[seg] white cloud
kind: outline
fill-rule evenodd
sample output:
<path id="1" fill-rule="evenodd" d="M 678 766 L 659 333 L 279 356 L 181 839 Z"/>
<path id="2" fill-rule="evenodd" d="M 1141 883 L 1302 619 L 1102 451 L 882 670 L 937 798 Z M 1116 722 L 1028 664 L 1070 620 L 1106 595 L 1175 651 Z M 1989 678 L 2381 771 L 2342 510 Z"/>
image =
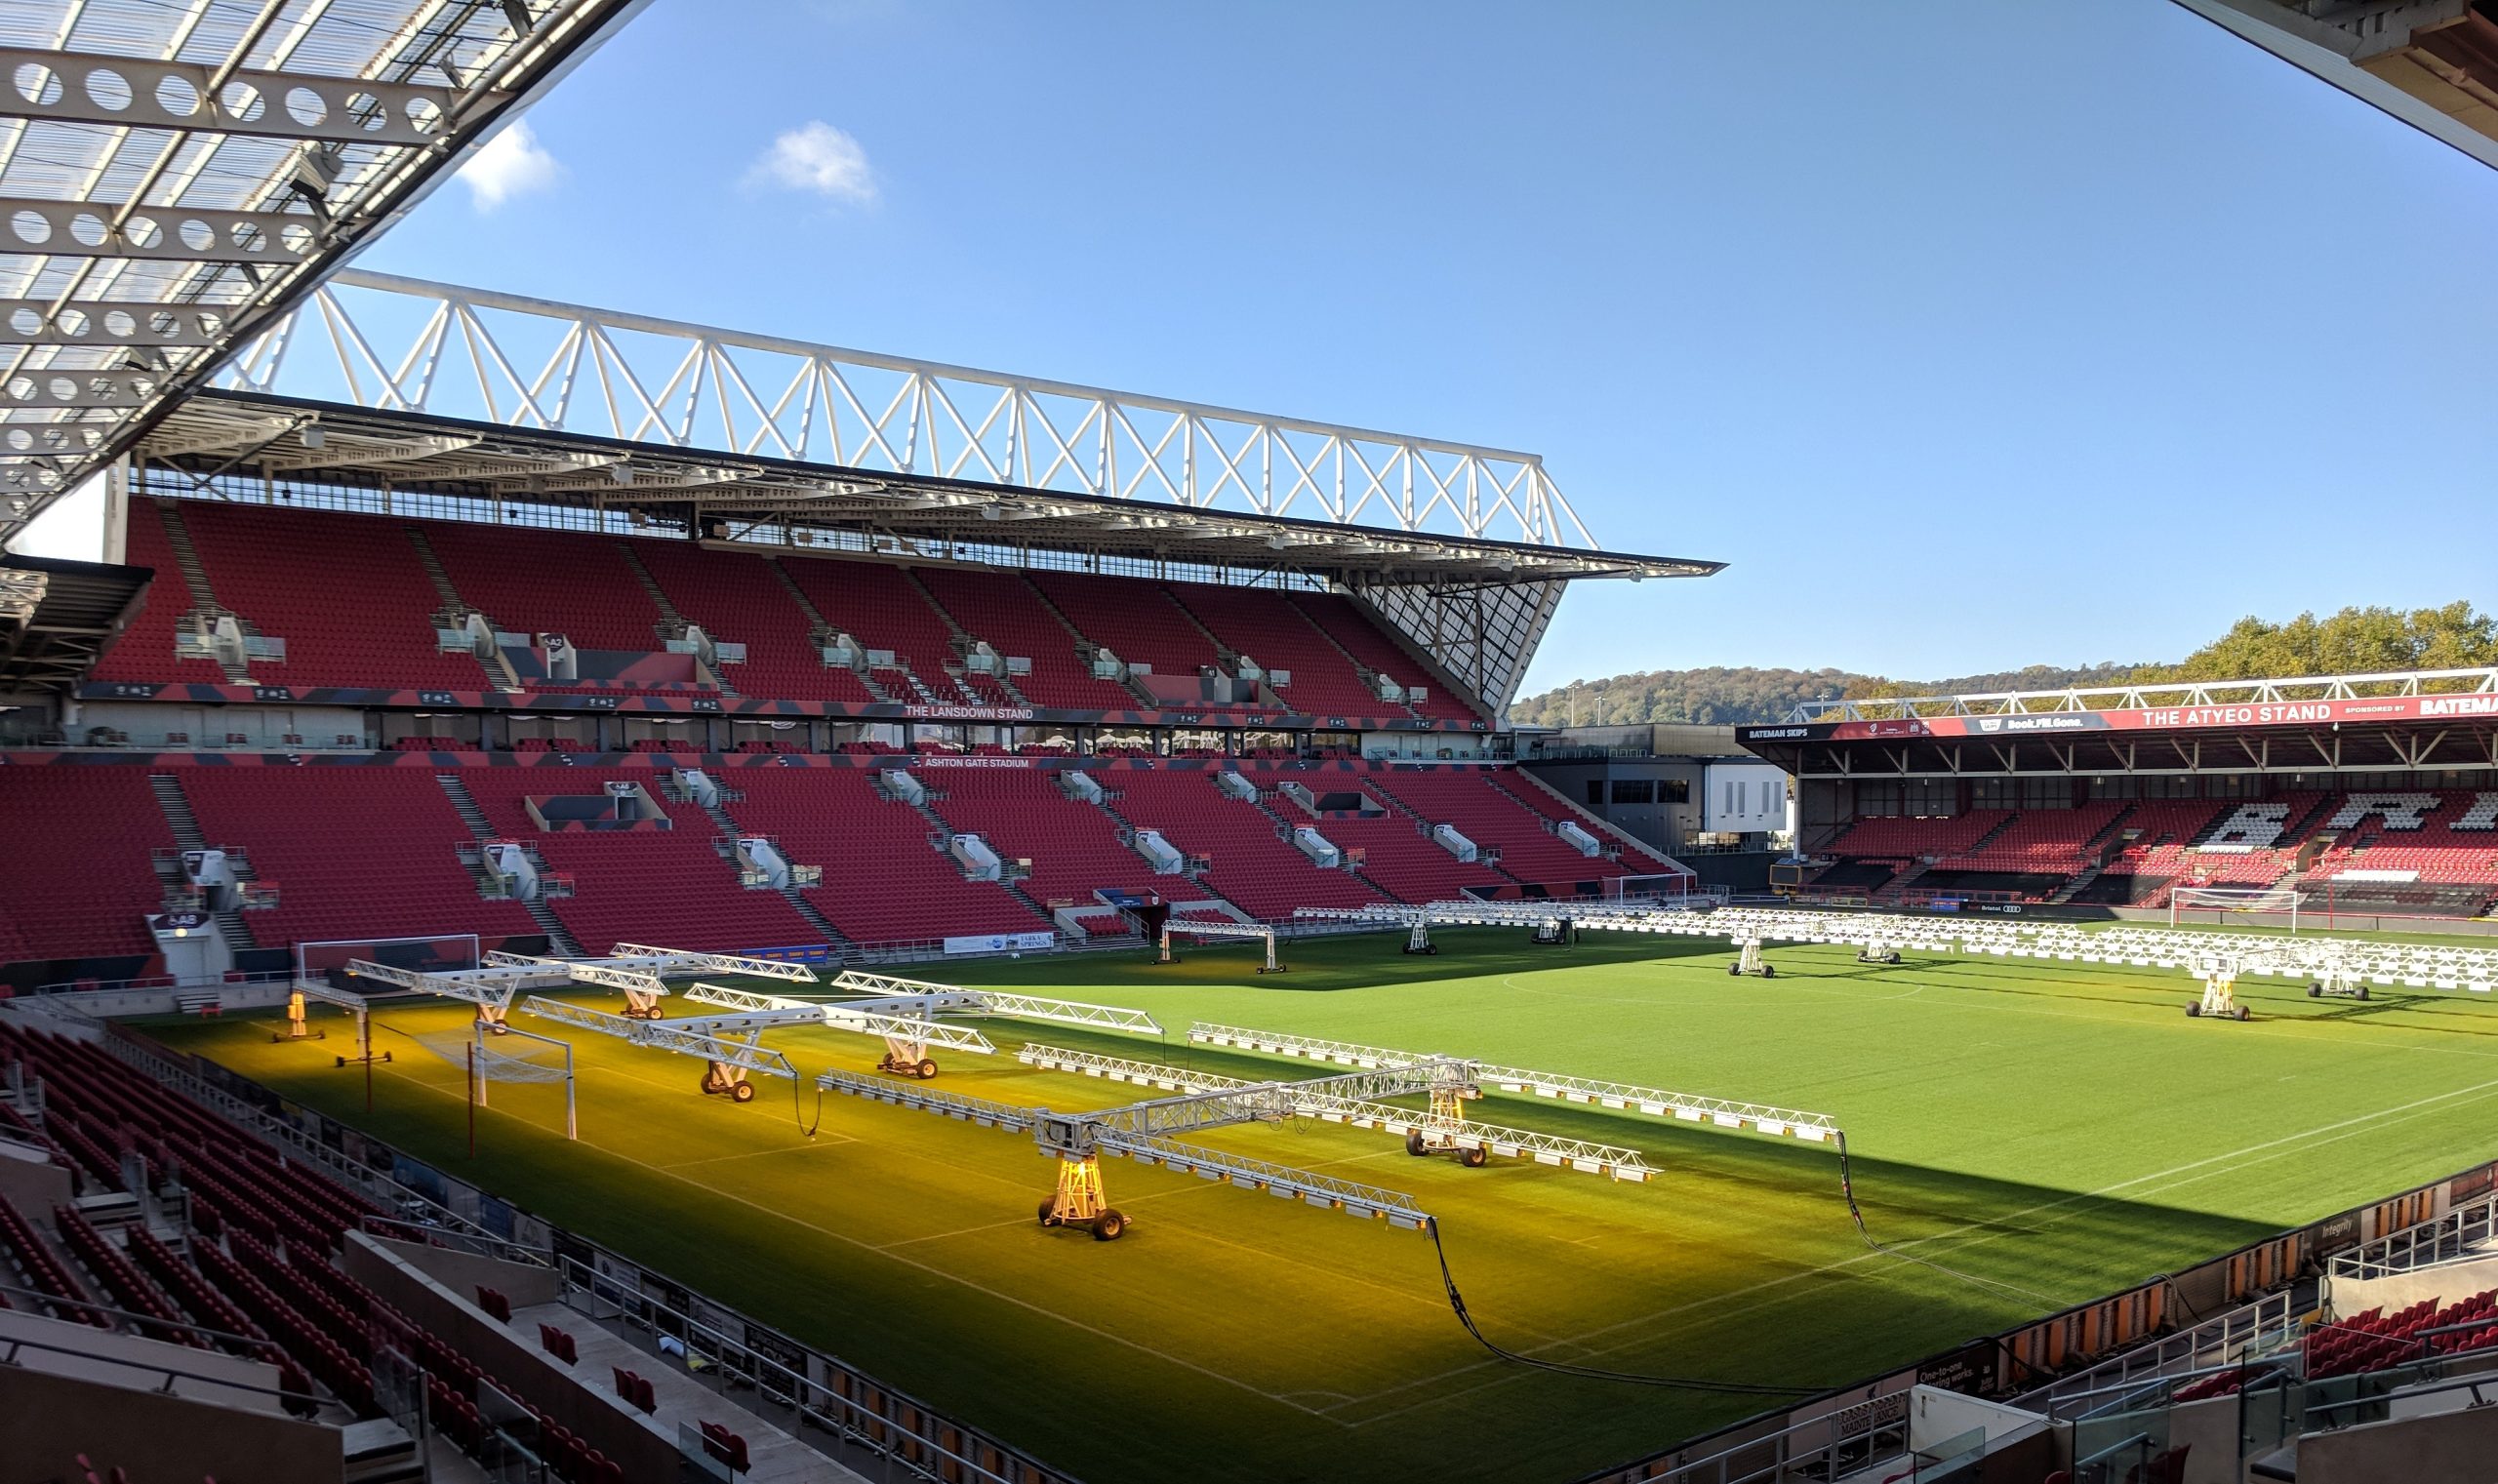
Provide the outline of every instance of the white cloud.
<path id="1" fill-rule="evenodd" d="M 548 188 L 562 177 L 563 169 L 553 156 L 542 147 L 526 121 L 516 121 L 497 135 L 462 167 L 457 178 L 471 189 L 474 204 L 479 211 L 492 211 L 511 198 Z"/>
<path id="2" fill-rule="evenodd" d="M 748 171 L 746 180 L 810 192 L 863 206 L 877 200 L 877 180 L 863 147 L 851 135 L 823 121 L 817 119 L 780 135 Z"/>

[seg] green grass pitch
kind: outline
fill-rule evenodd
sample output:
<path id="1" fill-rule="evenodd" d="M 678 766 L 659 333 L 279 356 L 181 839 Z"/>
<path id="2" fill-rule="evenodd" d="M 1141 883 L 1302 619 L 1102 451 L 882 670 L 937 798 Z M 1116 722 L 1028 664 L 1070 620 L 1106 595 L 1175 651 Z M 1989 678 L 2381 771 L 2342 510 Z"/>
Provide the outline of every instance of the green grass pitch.
<path id="1" fill-rule="evenodd" d="M 2252 1023 L 2194 1022 L 2181 1009 L 2198 986 L 2183 973 L 1935 958 L 1867 969 L 1844 947 L 1776 949 L 1777 980 L 1730 979 L 1724 945 L 1602 936 L 1558 951 L 1491 930 L 1443 934 L 1438 958 L 1404 958 L 1388 935 L 1294 945 L 1288 976 L 1259 978 L 1245 949 L 1200 949 L 1173 968 L 1093 954 L 926 968 L 959 982 L 1025 984 L 1154 1013 L 1169 1043 L 989 1022 L 1002 1051 L 1027 1039 L 1249 1075 L 1310 1076 L 1309 1063 L 1188 1047 L 1194 1019 L 1430 1051 L 1833 1113 L 1847 1129 L 1871 1232 L 1983 1283 L 1868 1250 L 1848 1223 L 1829 1148 L 1491 1094 L 1477 1117 L 1639 1147 L 1661 1174 L 1644 1186 L 1499 1159 L 1481 1171 L 1411 1156 L 1390 1136 L 1324 1125 L 1229 1128 L 1199 1142 L 1410 1192 L 1439 1218 L 1454 1273 L 1484 1331 L 1509 1347 L 1590 1366 L 1802 1385 L 1840 1384 L 2490 1157 L 2498 1011 L 2467 995 L 2380 991 L 2373 1001 L 2312 1000 L 2288 983 L 2241 983 Z M 465 1006 L 390 1007 L 374 1112 L 362 1113 L 362 1073 L 333 1068 L 339 1020 L 326 1046 L 271 1044 L 264 1019 L 160 1023 L 151 1032 L 349 1122 L 845 1359 L 1088 1480 L 1566 1480 L 1759 1410 L 1763 1402 L 1540 1373 L 1487 1355 L 1451 1316 L 1427 1236 L 1108 1159 L 1109 1195 L 1136 1224 L 1115 1244 L 1034 1224 L 1053 1171 L 1027 1139 L 841 1097 L 825 1098 L 820 1137 L 806 1140 L 786 1084 L 743 1106 L 696 1095 L 700 1063 L 527 1019 L 577 1045 L 582 1143 L 561 1141 L 560 1088 L 496 1085 L 473 1161 L 463 1155 L 463 1072 L 393 1032 L 458 1030 Z M 941 1089 L 1074 1110 L 1130 1101 L 1128 1087 L 942 1053 Z M 821 1029 L 768 1037 L 802 1068 L 871 1069 L 880 1042 Z"/>

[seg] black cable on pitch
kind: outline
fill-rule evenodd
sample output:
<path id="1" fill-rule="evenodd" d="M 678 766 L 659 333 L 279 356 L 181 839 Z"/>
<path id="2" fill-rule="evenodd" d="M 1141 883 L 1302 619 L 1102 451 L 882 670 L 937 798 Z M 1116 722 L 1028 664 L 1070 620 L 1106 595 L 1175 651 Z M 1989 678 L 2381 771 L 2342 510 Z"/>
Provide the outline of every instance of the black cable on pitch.
<path id="1" fill-rule="evenodd" d="M 1496 1357 L 1528 1367 L 1585 1379 L 1725 1394 L 1793 1397 L 1818 1393 L 1828 1388 L 1820 1385 L 1775 1385 L 1622 1372 L 1540 1359 L 1507 1349 L 1485 1336 L 1470 1312 L 1453 1278 L 1435 1219 L 1426 1216 L 1424 1224 L 1433 1243 L 1447 1298 L 1458 1320 L 1473 1339 Z"/>
<path id="2" fill-rule="evenodd" d="M 824 1090 L 820 1084 L 817 1088 L 817 1105 L 814 1126 L 808 1126 L 805 1122 L 803 1112 L 803 1088 L 793 1080 L 793 1118 L 799 1125 L 805 1138 L 809 1140 L 815 1139 L 821 1126 L 824 1103 Z"/>
<path id="3" fill-rule="evenodd" d="M 1871 1251 L 1919 1265 L 1973 1286 L 2036 1302 L 2054 1303 L 2050 1297 L 1957 1269 L 1886 1244 L 1872 1237 L 1853 1191 L 1850 1163 L 1844 1132 L 1834 1129 L 1842 1192 L 1849 1214 L 1862 1241 Z"/>

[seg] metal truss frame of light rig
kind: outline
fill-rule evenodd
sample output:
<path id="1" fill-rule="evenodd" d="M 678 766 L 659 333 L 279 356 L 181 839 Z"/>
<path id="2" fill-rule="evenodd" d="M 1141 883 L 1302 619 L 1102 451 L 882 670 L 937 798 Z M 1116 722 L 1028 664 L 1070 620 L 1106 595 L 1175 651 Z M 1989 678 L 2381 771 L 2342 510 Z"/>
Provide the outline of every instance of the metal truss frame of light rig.
<path id="1" fill-rule="evenodd" d="M 11 539 L 50 502 L 117 456 L 170 406 L 443 179 L 475 146 L 648 0 L 22 0 L 0 10 L 0 542 Z"/>

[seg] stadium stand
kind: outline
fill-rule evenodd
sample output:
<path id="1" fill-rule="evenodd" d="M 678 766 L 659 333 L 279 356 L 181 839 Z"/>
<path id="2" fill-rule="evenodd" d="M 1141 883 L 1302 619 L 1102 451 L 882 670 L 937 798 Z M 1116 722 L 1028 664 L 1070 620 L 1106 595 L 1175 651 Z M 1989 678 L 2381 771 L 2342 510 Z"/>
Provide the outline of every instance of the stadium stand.
<path id="1" fill-rule="evenodd" d="M 1163 890 L 1149 863 L 1120 839 L 1120 824 L 1105 812 L 1064 793 L 1054 772 L 1025 769 L 957 768 L 929 770 L 923 781 L 943 793 L 930 806 L 953 830 L 979 834 L 1003 860 L 1031 862 L 1029 876 L 1022 883 L 1026 896 L 1044 904 L 1093 904 L 1098 889 L 1154 893 Z"/>
<path id="2" fill-rule="evenodd" d="M 554 871 L 573 877 L 577 894 L 550 906 L 584 945 L 596 948 L 647 935 L 655 923 L 667 923 L 678 944 L 702 951 L 795 946 L 821 943 L 824 936 L 774 891 L 745 889 L 713 842 L 723 833 L 699 806 L 666 800 L 650 772 L 583 767 L 570 769 L 467 769 L 459 776 L 496 832 L 535 845 Z M 670 828 L 542 829 L 529 808 L 532 797 L 596 798 L 610 782 L 640 784 L 668 821 Z"/>
<path id="3" fill-rule="evenodd" d="M 719 678 L 741 693 L 784 699 L 866 702 L 878 700 L 852 671 L 826 665 L 811 636 L 813 622 L 790 590 L 776 580 L 761 558 L 714 551 L 678 541 L 637 541 L 627 545 L 674 609 L 715 640 L 745 645 L 744 662 L 723 668 Z"/>
<path id="4" fill-rule="evenodd" d="M 260 634 L 286 640 L 284 662 L 254 662 L 254 677 L 294 687 L 392 685 L 476 690 L 487 678 L 472 656 L 438 653 L 434 617 L 445 605 L 424 571 L 403 522 L 192 501 L 180 506 L 181 516 L 221 604 L 234 611 Z"/>
<path id="5" fill-rule="evenodd" d="M 1319 869 L 1289 841 L 1285 822 L 1261 804 L 1229 797 L 1217 790 L 1214 772 L 1190 770 L 1129 770 L 1109 776 L 1114 794 L 1108 806 L 1133 827 L 1157 829 L 1180 852 L 1208 862 L 1201 879 L 1218 894 L 1260 918 L 1284 919 L 1301 906 L 1360 906 L 1383 900 L 1375 889 L 1349 871 Z"/>
<path id="6" fill-rule="evenodd" d="M 567 637 L 576 649 L 643 653 L 660 651 L 663 615 L 636 579 L 619 542 L 603 538 L 516 527 L 484 527 L 453 522 L 427 522 L 421 531 L 464 603 L 488 616 L 497 631 L 516 634 L 554 633 Z"/>
<path id="7" fill-rule="evenodd" d="M 188 584 L 164 522 L 166 512 L 153 501 L 132 501 L 126 530 L 125 560 L 129 565 L 151 569 L 154 574 L 142 606 L 90 672 L 96 679 L 111 681 L 179 681 L 215 684 L 226 679 L 222 667 L 214 661 L 176 659 L 176 636 L 186 617 L 202 605 Z"/>
<path id="8" fill-rule="evenodd" d="M 1500 852 L 1499 870 L 1520 883 L 1566 891 L 1574 885 L 1628 874 L 1660 872 L 1672 869 L 1662 859 L 1641 855 L 1626 864 L 1601 855 L 1590 857 L 1555 833 L 1556 826 L 1570 818 L 1565 806 L 1515 775 L 1470 769 L 1443 771 L 1407 770 L 1376 775 L 1375 783 L 1430 823 L 1449 823 L 1479 847 L 1496 847 Z"/>
<path id="9" fill-rule="evenodd" d="M 1143 703 L 1140 697 L 1114 682 L 1095 679 L 1076 652 L 1077 638 L 1042 600 L 1040 593 L 1018 574 L 963 568 L 922 568 L 910 574 L 949 618 L 972 637 L 987 642 L 1002 657 L 1030 659 L 1031 672 L 1013 684 L 1032 704 L 1076 709 L 1134 709 Z M 975 694 L 985 702 L 1001 699 Z"/>
<path id="10" fill-rule="evenodd" d="M 252 914 L 255 934 L 273 943 L 473 931 L 487 939 L 537 934 L 537 926 L 519 902 L 480 898 L 479 883 L 456 854 L 474 837 L 430 771 L 405 768 L 187 768 L 175 772 L 208 841 L 220 847 L 247 849 L 259 881 L 277 887 L 277 904 Z"/>
<path id="11" fill-rule="evenodd" d="M 967 880 L 954 862 L 930 844 L 930 836 L 944 827 L 907 803 L 880 795 L 868 770 L 759 768 L 740 771 L 730 782 L 743 796 L 722 806 L 741 825 L 774 837 L 798 863 L 824 865 L 826 885 L 808 898 L 852 943 L 865 945 L 921 943 L 947 937 L 1037 932 L 1050 926 L 1038 912 L 998 883 Z"/>
<path id="12" fill-rule="evenodd" d="M 0 767 L 0 819 L 8 820 L 10 848 L 0 851 L 0 952 L 14 938 L 20 958 L 65 959 L 150 953 L 154 946 L 143 918 L 163 903 L 163 886 L 153 868 L 154 852 L 175 850 L 177 843 L 141 768 Z"/>

